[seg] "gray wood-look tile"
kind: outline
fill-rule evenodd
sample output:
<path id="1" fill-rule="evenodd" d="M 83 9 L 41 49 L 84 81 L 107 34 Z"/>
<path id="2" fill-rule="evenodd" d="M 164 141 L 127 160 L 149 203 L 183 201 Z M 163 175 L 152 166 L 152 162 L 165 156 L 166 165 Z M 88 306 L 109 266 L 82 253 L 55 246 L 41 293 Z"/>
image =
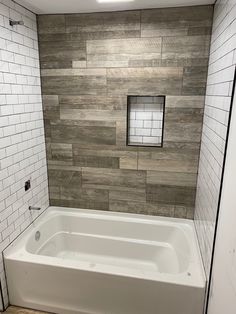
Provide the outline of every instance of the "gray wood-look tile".
<path id="1" fill-rule="evenodd" d="M 112 32 L 121 31 L 140 31 L 140 17 L 141 11 L 124 11 L 122 12 L 107 12 L 103 13 L 83 14 L 69 14 L 65 16 L 67 31 L 67 33 L 73 33 L 78 31 L 87 33 L 88 32 L 98 32 L 114 31 Z"/>
<path id="2" fill-rule="evenodd" d="M 193 173 L 197 173 L 197 170 L 198 162 L 189 160 L 190 161 L 170 160 L 164 160 L 166 159 L 160 160 L 159 160 L 139 158 L 138 161 L 138 170 L 161 171 L 159 172 L 174 172 Z"/>
<path id="3" fill-rule="evenodd" d="M 51 96 L 53 95 L 43 95 L 42 99 L 43 103 L 44 119 L 49 119 L 47 120 L 54 119 L 60 119 L 59 102 L 58 96 L 57 95 Z"/>
<path id="4" fill-rule="evenodd" d="M 161 52 L 162 38 L 154 38 L 150 39 L 142 38 L 133 38 L 129 39 L 124 39 L 98 40 L 87 41 L 87 55 L 88 67 L 127 67 L 134 62 L 141 62 L 157 60 L 161 60 Z"/>
<path id="5" fill-rule="evenodd" d="M 116 145 L 117 146 L 109 145 L 92 145 L 92 146 L 88 144 L 83 145 L 79 144 L 73 144 L 73 152 L 74 154 L 78 154 L 82 156 L 86 156 L 90 155 L 97 156 L 117 157 L 122 158 L 126 158 L 137 159 L 137 157 L 138 153 L 131 148 L 133 147 L 123 147 L 121 148 Z"/>
<path id="6" fill-rule="evenodd" d="M 108 94 L 129 95 L 150 95 L 181 94 L 182 86 L 183 68 L 170 68 L 162 67 L 158 68 L 152 67 L 154 68 L 118 68 L 108 69 L 107 74 L 107 90 Z"/>
<path id="7" fill-rule="evenodd" d="M 61 142 L 73 144 L 97 144 L 114 145 L 116 142 L 116 127 L 96 126 L 84 126 L 59 124 L 51 125 L 51 135 L 55 143 L 59 143 Z"/>
<path id="8" fill-rule="evenodd" d="M 161 55 L 160 51 L 155 53 L 141 53 L 137 54 L 131 53 L 123 53 L 117 54 L 113 53 L 109 54 L 88 54 L 87 57 L 87 64 L 88 68 L 95 68 L 99 67 L 104 68 L 109 68 L 136 67 L 145 67 L 160 66 L 162 62 L 161 59 Z"/>
<path id="9" fill-rule="evenodd" d="M 147 158 L 145 159 L 160 160 L 166 160 L 166 161 L 170 160 L 185 161 L 189 161 L 198 160 L 198 156 L 197 153 L 198 149 L 171 148 L 167 148 L 163 147 L 164 148 L 158 149 L 153 148 L 149 151 L 141 150 L 138 153 L 138 158 L 140 159 Z"/>
<path id="10" fill-rule="evenodd" d="M 59 96 L 59 103 L 62 107 L 70 109 L 83 109 L 92 110 L 90 109 L 97 110 L 127 110 L 127 97 L 123 96 L 112 96 L 111 94 L 111 97 L 98 95 L 97 96 L 89 95 L 61 95 L 63 96 Z"/>
<path id="11" fill-rule="evenodd" d="M 82 179 L 82 175 L 81 171 L 78 171 L 66 170 L 61 167 L 63 170 L 57 169 L 50 169 L 49 167 L 49 185 L 52 186 L 59 186 L 59 187 L 63 186 L 80 187 L 81 185 Z"/>
<path id="12" fill-rule="evenodd" d="M 126 157 L 122 157 L 121 159 L 120 157 L 120 169 L 129 169 L 138 170 L 138 159 Z"/>
<path id="13" fill-rule="evenodd" d="M 78 94 L 78 89 L 82 94 L 89 95 L 105 95 L 107 90 L 106 83 L 106 77 L 102 76 L 84 76 L 42 76 L 42 88 L 46 94 L 51 95 L 67 95 L 69 94 L 74 95 Z"/>
<path id="14" fill-rule="evenodd" d="M 82 188 L 80 189 L 75 186 L 67 186 L 65 185 L 60 187 L 60 198 L 63 202 L 63 200 L 68 201 L 75 201 L 79 204 L 78 208 L 88 208 L 101 209 L 105 210 L 108 209 L 109 205 L 108 198 L 108 191 L 103 189 L 98 189 Z"/>
<path id="15" fill-rule="evenodd" d="M 156 185 L 160 185 L 162 184 L 170 186 L 176 186 L 191 187 L 195 188 L 196 187 L 197 179 L 197 174 L 195 173 L 174 172 L 168 172 L 170 171 L 162 172 L 155 171 L 151 170 L 153 171 L 147 171 L 147 184 Z"/>
<path id="16" fill-rule="evenodd" d="M 43 69 L 65 69 L 72 68 L 73 66 L 72 61 L 65 61 L 61 60 L 59 61 L 40 61 L 40 68 Z"/>
<path id="17" fill-rule="evenodd" d="M 72 199 L 66 200 L 68 199 L 50 199 L 51 206 L 69 207 L 72 208 L 81 208 L 93 210 L 109 210 L 109 203 L 107 202 L 99 202 L 95 200 L 84 200 L 81 198 L 81 194 L 83 191 L 82 189 L 80 194 L 77 194 L 77 198 L 72 200 Z"/>
<path id="18" fill-rule="evenodd" d="M 37 16 L 38 22 L 38 30 L 39 34 L 52 34 L 56 33 L 59 34 L 64 33 L 66 32 L 65 23 L 65 15 L 61 14 L 62 15 L 39 15 Z"/>
<path id="19" fill-rule="evenodd" d="M 109 200 L 112 201 L 128 201 L 133 202 L 131 201 L 146 203 L 146 189 L 137 189 L 133 190 L 122 190 L 124 191 L 110 190 L 109 193 Z"/>
<path id="20" fill-rule="evenodd" d="M 73 159 L 73 157 L 72 144 L 62 143 L 50 143 L 50 146 L 52 158 L 53 160 L 57 160 L 72 161 Z"/>
<path id="21" fill-rule="evenodd" d="M 60 110 L 60 119 L 65 120 L 78 120 L 103 121 L 118 121 L 126 119 L 126 111 L 124 110 L 100 110 L 92 109 L 94 110 L 88 109 L 73 109 L 66 107 L 62 107 L 61 105 Z"/>
<path id="22" fill-rule="evenodd" d="M 98 187 L 115 190 L 119 189 L 124 190 L 128 190 L 129 188 L 133 189 L 137 188 L 141 189 L 145 188 L 146 182 L 146 172 L 144 171 L 116 169 L 103 169 L 83 168 L 82 173 L 82 187 L 95 187 L 100 188 Z"/>
<path id="23" fill-rule="evenodd" d="M 207 72 L 207 67 L 200 67 L 202 66 L 196 67 L 188 67 L 184 68 L 183 81 L 183 87 L 182 94 L 185 95 L 193 95 L 191 94 L 205 95 L 206 88 Z"/>
<path id="24" fill-rule="evenodd" d="M 199 143 L 200 146 L 202 123 L 200 122 L 190 122 L 186 123 L 172 122 L 167 122 L 166 125 L 164 132 L 164 137 L 165 141 L 170 142 L 177 142 L 181 143 L 182 142 Z"/>
<path id="25" fill-rule="evenodd" d="M 72 26 L 66 28 L 67 33 L 45 33 L 39 34 L 39 39 L 41 42 L 60 41 L 78 41 L 97 40 L 112 39 L 133 38 L 140 38 L 140 26 L 138 30 L 131 30 L 119 29 L 112 31 L 114 30 L 99 31 L 99 25 L 96 30 L 92 31 L 87 31 L 87 32 L 82 30 L 76 26 Z M 72 31 L 73 29 L 73 32 L 69 32 L 71 27 Z"/>
<path id="26" fill-rule="evenodd" d="M 60 64 L 59 62 L 67 63 L 70 64 L 70 69 L 72 66 L 72 60 L 75 61 L 85 61 L 86 59 L 86 43 L 81 41 L 78 42 L 74 41 L 51 41 L 46 43 L 42 42 L 40 46 L 40 61 L 43 62 L 47 62 L 47 64 L 50 62 L 58 62 L 58 69 Z"/>
<path id="27" fill-rule="evenodd" d="M 197 108 L 166 108 L 165 115 L 165 122 L 167 123 L 171 122 L 186 123 L 194 122 L 195 123 L 201 123 L 203 118 L 203 109 Z"/>
<path id="28" fill-rule="evenodd" d="M 155 185 L 147 184 L 147 202 L 154 203 L 166 204 L 175 205 L 181 205 L 194 206 L 195 198 L 195 188 L 193 187 L 184 187 L 165 185 L 163 184 L 159 185 Z"/>
<path id="29" fill-rule="evenodd" d="M 144 38 L 121 39 L 101 40 L 95 40 L 87 41 L 87 55 L 102 55 L 106 56 L 110 54 L 116 55 L 116 58 L 122 57 L 126 61 L 128 56 L 129 58 L 129 54 L 134 55 L 141 55 L 145 56 L 147 54 L 152 54 L 156 55 L 157 53 L 160 58 L 162 41 L 161 37 L 159 38 L 154 38 L 150 39 Z"/>
<path id="30" fill-rule="evenodd" d="M 134 213 L 141 214 L 156 215 L 161 216 L 174 217 L 175 207 L 174 205 L 168 204 L 149 203 L 149 202 L 143 203 L 145 202 L 138 202 L 134 200 L 130 201 L 122 200 L 111 200 L 110 203 L 110 208 L 109 208 L 111 211 L 120 212 Z"/>
<path id="31" fill-rule="evenodd" d="M 98 156 L 89 155 L 87 156 L 74 154 L 73 158 L 74 162 L 74 164 L 82 167 L 86 167 L 105 168 L 109 168 L 118 169 L 119 167 L 119 158 L 114 157 Z"/>
<path id="32" fill-rule="evenodd" d="M 188 28 L 188 35 L 192 36 L 193 35 L 211 35 L 212 27 L 210 26 L 206 27 L 192 27 Z"/>
<path id="33" fill-rule="evenodd" d="M 186 217 L 188 219 L 193 219 L 194 217 L 194 206 L 177 205 L 175 205 L 174 217 L 179 218 Z"/>
<path id="34" fill-rule="evenodd" d="M 210 40 L 210 36 L 178 36 L 174 37 L 163 37 L 162 53 L 162 57 L 163 61 L 168 60 L 169 63 L 174 62 L 177 60 L 188 60 L 193 61 L 193 65 L 196 64 L 196 58 L 198 61 L 198 65 L 201 65 L 200 61 L 202 58 L 204 63 L 207 57 L 208 58 L 209 54 Z"/>
<path id="35" fill-rule="evenodd" d="M 211 6 L 199 6 L 197 7 L 184 7 L 180 9 L 178 8 L 163 8 L 159 9 L 143 10 L 141 16 L 141 27 L 142 31 L 141 33 L 143 37 L 169 36 L 177 36 L 188 35 L 188 28 L 198 27 L 211 27 L 212 23 L 213 7 Z"/>
<path id="36" fill-rule="evenodd" d="M 49 180 L 50 204 L 58 206 L 76 207 L 187 218 L 193 218 L 198 163 L 210 40 L 213 6 L 188 7 L 86 14 L 40 15 L 38 19 L 44 116 Z M 126 146 L 127 127 L 127 95 L 166 96 L 163 148 Z"/>

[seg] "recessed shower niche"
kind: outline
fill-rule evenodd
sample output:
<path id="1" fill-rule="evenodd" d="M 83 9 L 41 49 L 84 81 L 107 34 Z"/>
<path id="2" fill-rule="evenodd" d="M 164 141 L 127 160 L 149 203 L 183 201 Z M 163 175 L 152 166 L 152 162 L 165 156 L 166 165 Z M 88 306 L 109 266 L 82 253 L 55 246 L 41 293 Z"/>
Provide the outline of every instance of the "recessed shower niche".
<path id="1" fill-rule="evenodd" d="M 165 96 L 128 96 L 127 103 L 127 145 L 132 146 L 153 146 L 162 147 L 163 143 L 164 118 L 165 104 Z"/>

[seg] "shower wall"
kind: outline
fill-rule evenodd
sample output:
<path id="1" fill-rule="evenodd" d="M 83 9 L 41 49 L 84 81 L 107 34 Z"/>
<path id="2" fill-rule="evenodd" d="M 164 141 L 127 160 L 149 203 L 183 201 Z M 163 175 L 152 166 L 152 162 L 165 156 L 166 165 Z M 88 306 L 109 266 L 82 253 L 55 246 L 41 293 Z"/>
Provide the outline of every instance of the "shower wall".
<path id="1" fill-rule="evenodd" d="M 5 306 L 8 302 L 7 292 L 2 257 L 2 252 L 38 215 L 38 213 L 30 213 L 28 209 L 29 204 L 39 206 L 44 210 L 49 204 L 45 145 L 40 80 L 38 46 L 36 15 L 10 0 L 0 0 L 0 275 L 2 292 Z M 11 27 L 9 24 L 9 18 L 17 20 L 23 20 L 25 25 Z M 31 189 L 26 192 L 24 188 L 25 181 L 31 179 Z M 0 310 L 4 308 L 1 303 Z M 0 303 L 2 299 L 0 295 Z"/>
<path id="2" fill-rule="evenodd" d="M 199 6 L 150 10 L 87 14 L 45 15 L 38 16 L 39 41 L 44 115 L 47 149 L 47 158 L 49 178 L 50 204 L 54 205 L 170 216 L 193 219 L 199 153 L 212 19 L 213 6 Z M 163 148 L 126 146 L 127 126 L 127 95 L 166 96 Z"/>
<path id="3" fill-rule="evenodd" d="M 217 213 L 222 175 L 223 160 L 225 151 L 225 144 L 226 140 L 234 76 L 236 61 L 236 0 L 218 0 L 215 6 L 209 65 L 203 128 L 198 180 L 196 201 L 195 220 L 200 246 L 207 277 L 209 277 L 212 253 L 213 242 L 215 230 Z"/>

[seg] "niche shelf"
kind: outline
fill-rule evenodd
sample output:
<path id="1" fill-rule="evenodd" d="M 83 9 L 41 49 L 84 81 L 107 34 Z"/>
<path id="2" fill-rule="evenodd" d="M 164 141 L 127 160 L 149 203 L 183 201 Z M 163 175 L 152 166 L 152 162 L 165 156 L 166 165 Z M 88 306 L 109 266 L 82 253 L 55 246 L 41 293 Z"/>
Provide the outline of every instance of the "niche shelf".
<path id="1" fill-rule="evenodd" d="M 127 146 L 151 146 L 162 147 L 163 145 L 164 114 L 165 110 L 165 96 L 127 96 Z"/>

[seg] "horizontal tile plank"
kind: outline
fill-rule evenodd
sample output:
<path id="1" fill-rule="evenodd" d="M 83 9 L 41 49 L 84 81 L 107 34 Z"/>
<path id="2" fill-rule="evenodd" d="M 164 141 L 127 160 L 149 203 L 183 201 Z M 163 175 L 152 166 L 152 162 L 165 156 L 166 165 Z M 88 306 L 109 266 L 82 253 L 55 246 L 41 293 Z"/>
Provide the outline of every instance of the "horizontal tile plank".
<path id="1" fill-rule="evenodd" d="M 67 107 L 71 109 L 85 109 L 89 110 L 91 109 L 100 110 L 127 110 L 127 97 L 111 96 L 112 97 L 97 95 L 98 96 L 88 95 L 61 95 L 63 96 L 59 96 L 59 104 L 62 106 Z"/>
<path id="2" fill-rule="evenodd" d="M 108 94 L 116 94 L 120 95 L 125 94 L 150 95 L 171 94 L 169 95 L 177 94 L 181 94 L 183 69 L 181 68 L 165 68 L 118 68 L 108 69 L 107 74 L 107 86 Z"/>
<path id="3" fill-rule="evenodd" d="M 105 95 L 107 91 L 106 82 L 106 76 L 99 76 L 85 75 L 83 76 L 66 76 L 66 80 L 64 76 L 42 76 L 42 88 L 45 94 L 58 95 L 69 95 L 67 94 L 75 95 L 79 94 L 90 95 Z"/>
<path id="4" fill-rule="evenodd" d="M 166 108 L 199 108 L 203 109 L 204 107 L 205 97 L 203 96 L 198 96 L 190 95 L 192 96 L 174 95 L 176 96 L 167 95 L 166 98 Z"/>
<path id="5" fill-rule="evenodd" d="M 192 187 L 187 187 L 171 186 L 162 184 L 158 185 L 155 185 L 147 184 L 147 201 L 153 203 L 158 203 L 178 205 L 185 204 L 185 205 L 194 206 L 196 192 L 196 188 Z"/>
<path id="6" fill-rule="evenodd" d="M 79 109 L 73 109 L 62 107 L 60 109 L 60 118 L 64 120 L 68 119 L 71 120 L 80 120 L 101 121 L 113 121 L 126 120 L 126 111 L 122 110 L 99 110 Z"/>
<path id="7" fill-rule="evenodd" d="M 151 171 L 147 171 L 147 184 L 156 185 L 160 185 L 162 184 L 172 186 L 181 186 L 192 187 L 196 187 L 197 181 L 197 174 L 195 173 L 174 172 L 169 172 Z"/>
<path id="8" fill-rule="evenodd" d="M 57 125 L 53 125 L 51 128 L 51 135 L 54 142 L 65 142 L 69 144 L 72 143 L 78 144 L 82 143 L 91 144 L 97 144 L 114 145 L 116 142 L 116 129 L 111 127 L 93 126 L 86 127 L 80 126 Z"/>
<path id="9" fill-rule="evenodd" d="M 188 28 L 199 27 L 211 27 L 212 24 L 213 6 L 193 6 L 195 7 L 188 6 L 190 7 L 170 8 L 164 8 L 147 10 L 143 10 L 141 14 L 141 33 L 143 37 L 168 36 L 173 36 L 188 35 Z"/>
<path id="10" fill-rule="evenodd" d="M 144 171 L 127 170 L 103 169 L 97 169 L 83 168 L 82 173 L 82 184 L 84 187 L 89 186 L 97 186 L 97 188 L 101 188 L 108 187 L 108 189 L 116 190 L 116 187 L 120 187 L 124 189 L 131 188 L 138 188 L 142 189 L 145 188 L 146 176 L 146 172 Z"/>
<path id="11" fill-rule="evenodd" d="M 118 200 L 111 200 L 109 204 L 109 210 L 117 212 L 137 213 L 138 214 L 158 215 L 170 217 L 173 217 L 174 215 L 175 206 L 174 205 L 166 204 L 156 204 L 140 202 L 133 200 L 134 201 Z"/>

